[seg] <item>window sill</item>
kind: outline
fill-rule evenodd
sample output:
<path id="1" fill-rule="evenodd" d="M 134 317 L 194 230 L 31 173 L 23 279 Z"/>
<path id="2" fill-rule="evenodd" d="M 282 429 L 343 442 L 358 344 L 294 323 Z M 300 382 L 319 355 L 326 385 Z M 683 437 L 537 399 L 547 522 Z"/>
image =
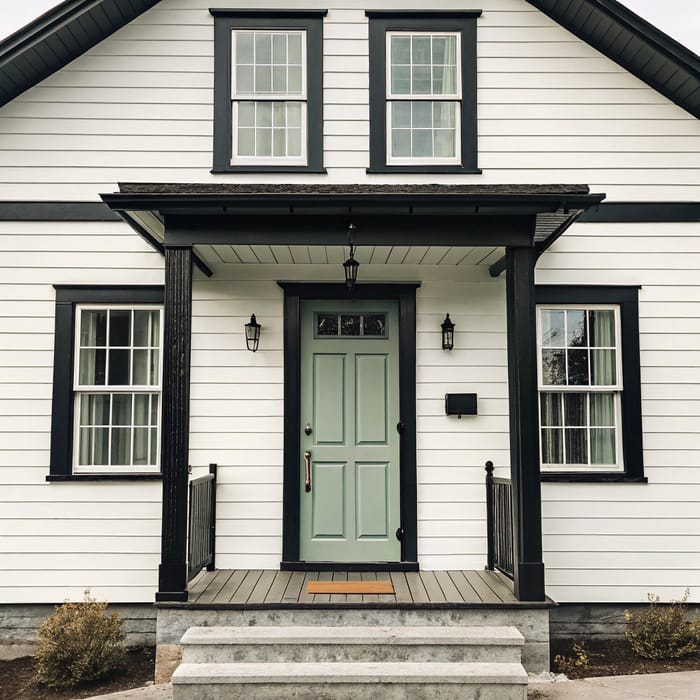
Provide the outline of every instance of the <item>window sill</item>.
<path id="1" fill-rule="evenodd" d="M 415 165 L 388 165 L 372 166 L 366 169 L 366 172 L 371 174 L 382 173 L 393 173 L 397 172 L 410 173 L 445 173 L 468 174 L 482 174 L 482 170 L 478 168 L 466 168 L 461 166 L 445 165 L 423 165 L 417 164 Z"/>
<path id="2" fill-rule="evenodd" d="M 209 171 L 213 174 L 240 173 L 261 173 L 265 172 L 280 173 L 295 173 L 302 172 L 306 173 L 325 174 L 327 173 L 326 167 L 322 167 L 302 165 L 244 165 L 232 166 L 214 167 Z"/>
<path id="3" fill-rule="evenodd" d="M 141 473 L 101 474 L 50 474 L 46 476 L 46 482 L 52 482 L 96 481 L 157 481 L 162 480 L 163 476 L 159 471 L 158 473 Z"/>
<path id="4" fill-rule="evenodd" d="M 615 483 L 648 483 L 648 478 L 643 476 L 634 476 L 621 473 L 595 473 L 573 472 L 541 472 L 540 478 L 541 482 L 559 482 L 563 483 L 572 482 L 586 482 Z"/>

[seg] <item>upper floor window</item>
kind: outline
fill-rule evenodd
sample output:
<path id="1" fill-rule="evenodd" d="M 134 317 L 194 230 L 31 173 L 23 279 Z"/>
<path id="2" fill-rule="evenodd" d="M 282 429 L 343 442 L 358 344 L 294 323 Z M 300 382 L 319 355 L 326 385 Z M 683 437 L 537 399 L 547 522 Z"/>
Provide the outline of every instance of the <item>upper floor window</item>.
<path id="1" fill-rule="evenodd" d="M 540 458 L 543 478 L 568 476 L 575 479 L 607 477 L 643 479 L 641 428 L 641 416 L 637 289 L 626 287 L 560 287 L 538 286 L 536 290 L 537 302 L 538 376 L 540 432 Z"/>
<path id="2" fill-rule="evenodd" d="M 215 18 L 215 104 L 214 127 L 214 172 L 245 171 L 323 171 L 322 112 L 322 20 L 325 11 L 294 11 L 210 10 Z"/>
<path id="3" fill-rule="evenodd" d="M 480 172 L 477 167 L 476 104 L 476 22 L 479 12 L 421 12 L 367 11 L 370 21 L 369 37 L 370 70 L 370 172 Z"/>

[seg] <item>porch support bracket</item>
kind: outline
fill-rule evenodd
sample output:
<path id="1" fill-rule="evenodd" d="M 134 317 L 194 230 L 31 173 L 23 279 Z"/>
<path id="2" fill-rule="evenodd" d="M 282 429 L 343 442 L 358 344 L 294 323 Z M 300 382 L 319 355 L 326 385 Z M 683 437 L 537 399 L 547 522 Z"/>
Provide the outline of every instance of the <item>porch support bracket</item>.
<path id="1" fill-rule="evenodd" d="M 156 601 L 187 601 L 187 524 L 189 417 L 193 252 L 191 246 L 166 246 L 165 253 L 164 323 L 163 358 L 161 464 L 163 479 L 161 563 L 159 567 L 159 580 Z"/>
<path id="2" fill-rule="evenodd" d="M 513 492 L 514 593 L 520 601 L 543 601 L 545 597 L 542 551 L 541 505 L 538 422 L 534 269 L 537 253 L 532 247 L 508 247 L 506 253 L 506 280 L 509 390 L 511 477 Z"/>

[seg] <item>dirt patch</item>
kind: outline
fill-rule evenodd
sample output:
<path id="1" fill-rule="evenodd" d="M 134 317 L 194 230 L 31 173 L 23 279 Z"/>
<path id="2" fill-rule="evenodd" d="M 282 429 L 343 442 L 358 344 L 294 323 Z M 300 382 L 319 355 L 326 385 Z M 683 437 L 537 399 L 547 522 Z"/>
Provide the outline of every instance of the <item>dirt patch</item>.
<path id="1" fill-rule="evenodd" d="M 619 675 L 630 675 L 700 670 L 700 652 L 681 659 L 670 661 L 650 660 L 637 655 L 626 640 L 621 640 L 588 640 L 583 642 L 588 660 L 588 664 L 577 667 L 575 671 L 567 670 L 565 675 L 572 679 L 577 678 Z M 573 644 L 582 640 L 565 641 L 551 640 L 551 669 L 556 672 L 562 671 L 553 660 L 557 654 L 571 658 L 577 657 L 573 648 Z"/>
<path id="2" fill-rule="evenodd" d="M 68 690 L 54 690 L 36 684 L 34 662 L 32 656 L 6 661 L 0 661 L 0 700 L 72 700 L 141 687 L 154 680 L 155 649 L 151 647 L 129 649 L 127 655 L 127 665 L 123 673 L 115 677 Z"/>

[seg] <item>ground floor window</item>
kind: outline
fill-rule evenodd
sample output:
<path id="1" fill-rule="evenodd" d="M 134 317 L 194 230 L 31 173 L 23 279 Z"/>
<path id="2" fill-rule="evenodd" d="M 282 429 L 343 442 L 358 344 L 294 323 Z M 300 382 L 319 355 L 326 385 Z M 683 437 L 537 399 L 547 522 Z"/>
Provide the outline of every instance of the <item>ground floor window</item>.
<path id="1" fill-rule="evenodd" d="M 56 286 L 56 319 L 50 480 L 159 475 L 160 469 L 161 384 L 162 368 L 162 287 L 143 286 L 107 287 L 85 286 Z"/>
<path id="2" fill-rule="evenodd" d="M 626 287 L 537 287 L 537 344 L 540 440 L 540 460 L 543 475 L 595 476 L 600 475 L 642 477 L 641 421 L 637 289 Z"/>

